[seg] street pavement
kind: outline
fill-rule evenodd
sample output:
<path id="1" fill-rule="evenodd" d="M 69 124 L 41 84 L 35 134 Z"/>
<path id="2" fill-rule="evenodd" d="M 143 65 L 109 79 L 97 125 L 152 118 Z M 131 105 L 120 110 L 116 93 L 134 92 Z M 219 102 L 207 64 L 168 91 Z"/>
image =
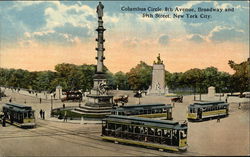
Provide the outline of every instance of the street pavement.
<path id="1" fill-rule="evenodd" d="M 4 97 L 0 102 L 0 110 L 4 103 L 8 102 L 11 96 L 13 103 L 17 103 L 30 105 L 36 112 L 36 117 L 37 127 L 33 129 L 23 129 L 7 124 L 7 127 L 0 126 L 0 157 L 3 156 L 192 156 L 201 155 L 205 156 L 234 155 L 249 155 L 249 118 L 250 108 L 249 99 L 233 97 L 227 98 L 230 105 L 230 116 L 221 119 L 219 124 L 216 120 L 212 120 L 201 122 L 188 122 L 188 151 L 183 153 L 176 153 L 162 152 L 157 150 L 121 144 L 117 144 L 101 140 L 101 127 L 100 122 L 96 121 L 81 120 L 68 120 L 66 123 L 65 121 L 50 117 L 51 108 L 55 108 L 62 107 L 63 103 L 59 100 L 51 100 L 44 97 L 40 105 L 39 96 L 22 93 L 13 92 L 10 90 L 6 89 L 6 93 L 8 97 Z M 182 121 L 186 120 L 187 106 L 193 102 L 193 95 L 185 96 L 183 103 L 175 103 L 173 110 L 173 116 L 175 121 Z M 140 104 L 147 103 L 162 103 L 171 104 L 170 97 L 160 96 L 145 96 L 140 99 Z M 132 97 L 133 93 L 129 91 L 114 91 L 115 96 L 125 93 L 129 94 L 129 104 L 139 104 L 139 99 Z M 202 95 L 202 100 L 225 100 L 225 97 L 209 97 L 206 95 Z M 46 115 L 44 120 L 40 119 L 39 114 L 40 109 L 44 110 Z M 72 102 L 66 102 L 65 106 L 78 106 L 80 103 Z M 238 109 L 238 102 L 242 103 L 242 108 Z M 197 100 L 200 97 L 196 96 Z"/>

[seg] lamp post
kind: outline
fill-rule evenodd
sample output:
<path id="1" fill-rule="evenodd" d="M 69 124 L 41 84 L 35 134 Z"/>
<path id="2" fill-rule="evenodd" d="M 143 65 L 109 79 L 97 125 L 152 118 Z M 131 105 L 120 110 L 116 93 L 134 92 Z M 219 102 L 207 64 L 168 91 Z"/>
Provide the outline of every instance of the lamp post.
<path id="1" fill-rule="evenodd" d="M 138 92 L 139 104 L 141 104 L 140 99 L 142 97 L 141 93 L 142 94 L 140 90 Z"/>
<path id="2" fill-rule="evenodd" d="M 0 86 L 0 102 L 2 100 L 1 97 L 2 97 L 1 88 Z"/>
<path id="3" fill-rule="evenodd" d="M 53 94 L 51 92 L 51 113 L 52 115 L 53 105 Z"/>

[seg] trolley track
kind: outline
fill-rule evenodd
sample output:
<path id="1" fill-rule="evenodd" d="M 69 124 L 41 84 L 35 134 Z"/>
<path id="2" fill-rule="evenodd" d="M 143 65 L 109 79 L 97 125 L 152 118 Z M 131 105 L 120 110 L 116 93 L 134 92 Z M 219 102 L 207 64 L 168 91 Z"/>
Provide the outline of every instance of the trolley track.
<path id="1" fill-rule="evenodd" d="M 132 146 L 117 144 L 115 144 L 111 142 L 108 144 L 101 139 L 100 136 L 101 132 L 98 130 L 83 130 L 84 128 L 71 129 L 67 129 L 55 126 L 50 126 L 48 123 L 40 121 L 36 123 L 38 127 L 34 129 L 32 129 L 22 130 L 25 132 L 15 131 L 15 133 L 25 133 L 25 135 L 9 136 L 4 135 L 4 136 L 0 135 L 0 139 L 26 138 L 45 137 L 53 138 L 53 139 L 71 143 L 73 144 L 96 149 L 102 150 L 122 153 L 122 154 L 131 156 L 137 156 L 138 154 L 139 153 L 154 156 L 164 155 L 163 154 L 162 152 L 158 152 L 152 149 L 142 150 L 147 148 L 138 147 L 128 148 Z M 184 155 L 195 155 L 193 154 L 201 155 L 201 154 L 193 152 L 187 151 L 189 152 L 181 153 L 174 153 L 166 152 L 166 154 L 177 155 L 177 156 Z M 32 135 L 29 134 L 31 133 Z M 139 148 L 141 149 L 136 149 Z"/>
<path id="2" fill-rule="evenodd" d="M 86 131 L 89 133 L 87 133 L 88 135 L 82 134 L 78 135 L 79 134 L 74 134 L 72 135 L 76 135 L 76 136 L 85 138 L 90 139 L 93 141 L 90 142 L 96 145 L 101 145 L 101 143 L 104 143 L 105 146 L 108 147 L 112 148 L 112 149 L 104 149 L 107 150 L 113 151 L 113 149 L 114 147 L 112 146 L 105 145 L 106 142 L 103 141 L 100 137 L 101 132 L 99 131 L 90 131 L 92 132 Z M 148 151 L 137 150 L 126 148 L 125 150 L 124 146 L 127 146 L 128 148 L 128 145 L 123 145 L 119 144 L 115 146 L 118 147 L 119 147 L 118 151 L 123 150 L 122 152 L 125 153 L 123 152 L 134 151 L 144 153 L 146 154 L 157 155 L 157 156 L 162 155 L 162 154 L 154 152 L 149 152 L 151 153 L 147 152 L 150 150 L 151 151 L 156 151 L 153 149 L 147 149 Z M 187 155 L 186 152 L 184 153 L 177 152 L 173 153 L 167 152 L 165 153 L 169 153 L 173 155 L 179 155 L 177 156 L 183 155 Z M 57 129 L 61 129 L 60 127 L 54 127 L 51 129 L 57 130 Z M 63 131 L 67 130 L 65 131 L 72 131 L 68 129 L 63 129 L 60 131 L 65 130 Z M 99 133 L 99 135 L 95 135 L 92 133 Z M 144 147 L 133 147 L 136 148 L 141 148 L 141 149 Z M 189 153 L 196 154 L 198 153 L 192 152 Z M 94 139 L 94 141 L 98 141 L 97 142 L 93 142 Z M 136 154 L 131 154 L 134 155 L 138 155 Z M 47 125 L 48 128 L 52 128 L 50 127 L 48 127 Z M 47 127 L 46 126 L 42 126 L 45 127 Z M 90 135 L 91 133 L 91 136 L 88 136 Z M 113 142 L 108 142 L 111 143 Z M 54 128 L 58 128 L 56 129 Z M 146 149 L 145 147 L 144 149 Z"/>
<path id="3" fill-rule="evenodd" d="M 74 144 L 85 146 L 108 151 L 112 151 L 119 152 L 125 155 L 128 155 L 137 156 L 139 152 L 140 153 L 149 155 L 153 156 L 157 156 L 162 155 L 162 152 L 158 152 L 152 149 L 149 149 L 143 148 L 147 150 L 143 151 L 145 150 L 136 149 L 139 148 L 144 149 L 140 147 L 138 147 L 128 148 L 132 146 L 125 145 L 115 144 L 110 141 L 108 145 L 106 141 L 105 143 L 100 137 L 100 131 L 88 131 L 84 133 L 86 134 L 69 134 L 78 138 L 76 139 L 72 139 L 72 137 L 62 136 L 57 136 L 53 137 L 52 135 L 52 138 L 56 138 L 65 141 L 70 142 Z M 68 129 L 57 127 L 53 127 L 46 125 L 44 126 L 45 123 L 39 123 L 40 126 L 56 131 L 66 132 L 73 131 Z M 86 144 L 84 143 L 86 143 L 86 139 L 90 141 L 87 141 L 90 143 Z M 176 153 L 172 155 L 180 155 L 179 153 L 177 154 Z M 79 137 L 83 138 L 84 140 L 79 139 Z M 98 135 L 94 135 L 97 133 L 99 133 Z M 168 153 L 170 152 L 165 152 Z"/>
<path id="4" fill-rule="evenodd" d="M 83 135 L 84 134 L 71 134 L 75 136 L 84 138 L 84 139 L 86 143 L 86 139 L 90 139 L 91 141 L 86 145 L 89 147 L 105 150 L 112 151 L 114 151 L 114 146 L 109 146 L 100 138 L 100 131 L 91 131 L 93 132 L 87 131 L 87 133 Z M 125 149 L 122 145 L 116 145 L 116 147 L 118 146 L 118 147 L 115 151 L 118 152 L 120 152 L 124 154 L 131 155 L 138 155 L 138 151 L 139 152 L 151 155 L 160 155 L 157 153 L 150 153 L 146 151 L 137 150 L 129 149 Z M 70 131 L 72 130 L 67 129 L 63 129 L 59 127 L 54 127 L 52 128 L 48 126 L 42 126 L 48 128 L 49 128 L 53 130 L 59 130 L 64 132 Z M 81 140 L 80 142 L 78 137 L 77 142 L 76 141 L 70 142 L 73 143 L 81 145 L 86 146 L 85 144 L 81 143 Z M 99 133 L 98 135 L 93 135 L 93 133 Z M 131 153 L 131 150 L 132 151 L 136 152 L 135 153 Z M 102 147 L 105 145 L 105 148 Z M 91 147 L 90 145 L 90 142 L 91 143 Z M 92 134 L 91 135 L 91 136 L 88 135 Z M 71 140 L 73 139 L 71 138 L 70 138 Z M 111 141 L 110 144 L 112 144 Z M 67 136 L 66 138 L 68 138 Z M 64 138 L 63 140 L 65 140 Z M 130 153 L 128 153 L 129 151 Z"/>

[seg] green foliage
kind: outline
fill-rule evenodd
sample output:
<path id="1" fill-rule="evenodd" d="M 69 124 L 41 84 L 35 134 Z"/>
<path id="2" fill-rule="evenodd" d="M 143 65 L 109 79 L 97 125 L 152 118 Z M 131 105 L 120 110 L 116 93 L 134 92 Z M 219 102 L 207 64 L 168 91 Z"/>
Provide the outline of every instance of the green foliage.
<path id="1" fill-rule="evenodd" d="M 96 67 L 93 65 L 86 65 L 86 64 L 78 66 L 73 64 L 69 64 L 63 63 L 64 64 L 59 64 L 55 66 L 55 70 L 57 71 L 57 75 L 58 75 L 53 82 L 53 85 L 61 85 L 64 90 L 81 90 L 86 91 L 87 89 L 89 90 L 92 88 L 93 84 L 93 75 L 94 77 Z"/>
<path id="2" fill-rule="evenodd" d="M 230 81 L 232 78 L 230 74 L 223 72 L 218 71 L 218 69 L 214 67 L 209 67 L 204 69 L 199 69 L 197 68 L 191 69 L 183 73 L 177 73 L 167 74 L 166 79 L 167 84 L 170 89 L 174 89 L 181 88 L 183 89 L 188 88 L 192 88 L 194 93 L 199 92 L 200 94 L 202 93 L 206 93 L 208 88 L 208 87 L 212 86 L 216 87 L 217 92 L 231 92 L 232 86 L 236 85 L 232 85 L 233 81 Z"/>
<path id="3" fill-rule="evenodd" d="M 56 72 L 48 71 L 32 72 L 26 71 L 28 70 L 16 69 L 18 70 L 12 69 L 6 69 L 0 68 L 0 85 L 9 87 L 22 88 L 31 89 L 39 91 L 51 91 L 49 92 L 55 91 L 56 86 L 60 85 L 61 86 L 62 86 L 64 90 L 81 90 L 85 91 L 87 89 L 91 89 L 93 85 L 93 76 L 95 73 L 95 69 L 96 69 L 95 65 L 86 65 L 86 64 L 78 66 L 79 65 L 70 64 L 62 63 L 64 64 L 59 64 L 55 66 L 55 68 Z"/>
<path id="4" fill-rule="evenodd" d="M 248 57 L 248 60 L 243 62 L 239 64 L 237 64 L 233 61 L 231 59 L 228 63 L 230 67 L 234 70 L 235 70 L 235 73 L 233 75 L 233 80 L 231 81 L 234 81 L 236 85 L 237 86 L 234 86 L 235 89 L 239 91 L 240 91 L 241 94 L 246 91 L 249 90 L 250 90 L 249 80 L 250 76 L 250 60 Z"/>
<path id="5" fill-rule="evenodd" d="M 54 91 L 57 85 L 62 86 L 63 90 L 84 90 L 82 91 L 90 90 L 93 86 L 93 77 L 96 71 L 96 65 L 86 65 L 88 64 L 78 65 L 65 63 L 55 65 L 55 72 L 51 71 L 30 72 L 26 70 L 18 69 L 8 69 L 0 68 L 0 86 L 31 89 L 41 91 Z M 230 67 L 235 70 L 235 74 L 231 75 L 227 73 L 218 71 L 218 69 L 214 67 L 210 67 L 203 69 L 194 68 L 186 71 L 187 72 L 173 73 L 165 72 L 165 77 L 166 83 L 170 89 L 174 90 L 177 89 L 192 89 L 194 93 L 199 92 L 200 94 L 207 92 L 207 88 L 211 86 L 216 87 L 217 92 L 234 92 L 238 91 L 242 92 L 249 90 L 250 66 L 250 60 L 237 64 L 232 61 L 229 61 Z M 142 61 L 127 73 L 119 72 L 112 74 L 105 66 L 103 71 L 106 71 L 106 77 L 108 81 L 108 85 L 113 89 L 119 88 L 125 90 L 134 89 L 132 90 L 144 89 L 146 90 L 151 85 L 152 73 L 152 67 Z M 188 91 L 183 91 L 179 90 L 178 92 L 186 92 Z"/>
<path id="6" fill-rule="evenodd" d="M 141 61 L 136 67 L 131 69 L 127 74 L 128 80 L 128 82 L 130 86 L 133 90 L 144 89 L 146 90 L 150 86 L 152 78 L 152 66 L 147 65 L 145 62 Z"/>
<path id="7" fill-rule="evenodd" d="M 129 88 L 128 80 L 128 76 L 124 73 L 120 71 L 116 73 L 115 73 L 113 77 L 114 77 L 114 83 L 117 88 L 117 85 L 119 89 L 128 90 Z"/>

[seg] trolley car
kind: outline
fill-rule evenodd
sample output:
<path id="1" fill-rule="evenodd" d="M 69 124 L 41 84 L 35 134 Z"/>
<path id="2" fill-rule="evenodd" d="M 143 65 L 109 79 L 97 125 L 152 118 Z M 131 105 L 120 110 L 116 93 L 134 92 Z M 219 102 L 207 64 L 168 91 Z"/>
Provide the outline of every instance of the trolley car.
<path id="1" fill-rule="evenodd" d="M 22 105 L 18 104 L 6 103 L 3 107 L 3 112 L 7 122 L 16 126 L 23 128 L 34 127 L 36 126 L 34 114 L 34 110 L 29 106 Z"/>
<path id="2" fill-rule="evenodd" d="M 187 124 L 179 124 L 179 122 L 168 121 L 164 120 L 157 120 L 153 119 L 136 117 L 126 116 L 111 115 L 102 121 L 102 139 L 104 140 L 118 142 L 122 143 L 148 147 L 165 150 L 174 151 L 186 151 L 187 147 Z"/>
<path id="3" fill-rule="evenodd" d="M 188 107 L 188 111 L 187 118 L 189 120 L 200 120 L 217 117 L 221 117 L 228 116 L 229 104 L 222 101 L 218 101 L 214 102 L 199 102 L 192 104 L 191 103 Z"/>
<path id="4" fill-rule="evenodd" d="M 172 118 L 172 106 L 169 104 L 141 104 L 139 105 L 135 105 L 121 106 L 117 108 L 112 110 L 111 113 L 113 115 L 119 115 L 132 116 L 150 118 L 156 118 L 165 117 L 169 120 L 173 119 Z"/>

